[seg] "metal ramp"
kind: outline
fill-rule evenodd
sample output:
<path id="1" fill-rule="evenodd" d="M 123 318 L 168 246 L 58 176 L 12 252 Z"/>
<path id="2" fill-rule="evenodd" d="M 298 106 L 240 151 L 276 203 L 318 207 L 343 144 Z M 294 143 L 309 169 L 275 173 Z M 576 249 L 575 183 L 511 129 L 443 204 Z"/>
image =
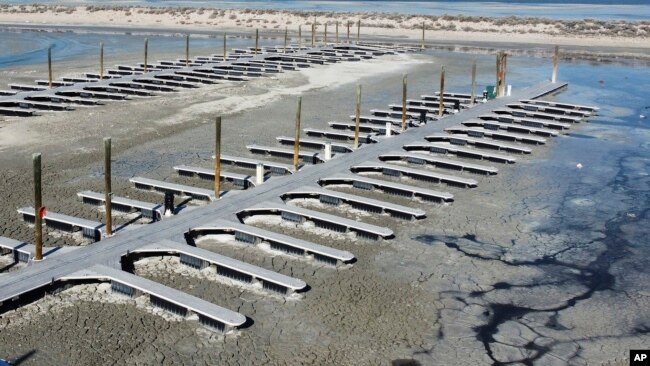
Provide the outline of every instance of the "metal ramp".
<path id="1" fill-rule="evenodd" d="M 462 148 L 452 144 L 434 143 L 413 143 L 402 146 L 407 151 L 427 151 L 434 153 L 447 155 L 448 154 L 453 154 L 458 156 L 467 157 L 483 160 L 487 160 L 511 164 L 516 162 L 516 159 L 507 155 L 497 154 L 482 151 L 477 149 L 469 148 Z"/>
<path id="2" fill-rule="evenodd" d="M 375 172 L 380 172 L 384 175 L 397 177 L 406 176 L 414 179 L 437 183 L 442 183 L 453 186 L 464 188 L 473 188 L 477 187 L 478 183 L 476 180 L 472 179 L 457 177 L 444 174 L 433 171 L 414 169 L 397 165 L 387 164 L 380 162 L 367 161 L 366 162 L 354 165 L 349 169 L 354 173 Z"/>
<path id="3" fill-rule="evenodd" d="M 293 158 L 294 153 L 293 149 L 289 149 L 274 147 L 253 144 L 251 145 L 246 145 L 246 148 L 253 153 L 262 154 L 287 158 Z M 299 155 L 300 159 L 304 162 L 315 164 L 324 162 L 324 160 L 319 153 L 303 151 L 299 151 Z"/>
<path id="4" fill-rule="evenodd" d="M 543 119 L 527 117 L 518 117 L 513 114 L 501 113 L 503 114 L 493 113 L 478 116 L 481 119 L 493 120 L 506 123 L 520 124 L 525 126 L 539 128 L 546 128 L 558 130 L 565 130 L 569 129 L 572 125 L 567 123 Z"/>
<path id="5" fill-rule="evenodd" d="M 382 238 L 389 238 L 393 236 L 393 231 L 387 228 L 356 221 L 345 218 L 316 211 L 269 201 L 267 201 L 239 211 L 237 215 L 242 219 L 248 217 L 257 215 L 272 214 L 281 215 L 283 220 L 299 223 L 301 223 L 307 220 L 312 221 L 318 227 L 323 228 L 342 233 L 352 232 L 356 233 L 358 237 L 375 240 Z"/>
<path id="6" fill-rule="evenodd" d="M 191 311 L 199 316 L 199 322 L 208 328 L 220 332 L 227 333 L 245 324 L 246 317 L 236 312 L 229 310 L 183 292 L 133 274 L 98 264 L 91 267 L 60 277 L 61 281 L 110 281 L 114 293 L 133 297 L 141 293 L 149 295 L 151 305 L 162 308 L 184 318 L 188 317 Z"/>
<path id="7" fill-rule="evenodd" d="M 533 151 L 528 148 L 498 142 L 485 139 L 477 139 L 475 138 L 458 136 L 446 134 L 437 134 L 433 135 L 429 135 L 424 137 L 425 140 L 432 142 L 447 142 L 452 144 L 461 146 L 468 145 L 472 145 L 478 148 L 484 148 L 507 151 L 507 152 L 523 154 L 529 154 Z"/>
<path id="8" fill-rule="evenodd" d="M 81 230 L 83 236 L 96 241 L 100 241 L 104 230 L 104 224 L 93 221 L 48 211 L 43 218 L 45 225 L 56 229 L 71 232 Z M 17 210 L 23 217 L 23 221 L 34 224 L 35 220 L 35 209 L 32 207 L 25 207 Z"/>
<path id="9" fill-rule="evenodd" d="M 518 134 L 478 127 L 453 126 L 445 129 L 445 132 L 453 134 L 463 134 L 471 137 L 484 138 L 489 138 L 501 140 L 515 141 L 523 143 L 539 145 L 546 143 L 546 139 L 541 137 L 533 136 L 526 134 Z"/>
<path id="10" fill-rule="evenodd" d="M 304 290 L 308 285 L 302 280 L 287 276 L 225 256 L 203 249 L 168 240 L 163 241 L 151 244 L 145 245 L 137 249 L 130 251 L 130 253 L 140 254 L 144 253 L 153 254 L 172 254 L 179 255 L 181 263 L 197 269 L 202 269 L 210 265 L 216 266 L 217 274 L 239 281 L 251 284 L 259 283 L 263 285 L 263 288 L 286 294 L 290 294 L 294 292 Z"/>
<path id="11" fill-rule="evenodd" d="M 137 189 L 152 190 L 163 192 L 172 192 L 176 194 L 187 196 L 198 199 L 209 201 L 215 200 L 214 192 L 210 190 L 193 187 L 161 181 L 139 177 L 135 177 L 128 180 L 133 183 Z"/>
<path id="12" fill-rule="evenodd" d="M 375 213 L 386 213 L 398 218 L 409 220 L 425 218 L 426 214 L 423 210 L 408 207 L 359 196 L 311 186 L 304 186 L 285 193 L 280 197 L 284 200 L 307 198 L 318 198 L 321 203 L 337 206 L 345 202 L 354 208 Z"/>
<path id="13" fill-rule="evenodd" d="M 425 201 L 444 203 L 442 202 L 452 202 L 454 198 L 453 194 L 431 190 L 426 188 L 421 188 L 393 182 L 371 178 L 353 174 L 338 174 L 319 179 L 320 186 L 339 185 L 348 185 L 358 189 L 367 190 L 372 190 L 376 189 L 385 193 L 410 198 L 419 198 Z"/>
<path id="14" fill-rule="evenodd" d="M 354 132 L 350 132 L 334 131 L 309 128 L 302 129 L 307 135 L 311 136 L 322 137 L 340 140 L 354 141 L 355 136 Z M 372 134 L 364 133 L 360 131 L 359 138 L 359 142 L 364 143 L 368 143 L 373 142 Z M 330 126 L 335 123 L 337 122 L 330 122 Z M 352 125 L 354 128 L 354 124 L 349 124 Z"/>
<path id="15" fill-rule="evenodd" d="M 111 199 L 112 208 L 117 211 L 126 212 L 131 212 L 132 210 L 136 210 L 140 212 L 142 216 L 150 219 L 153 221 L 158 221 L 162 219 L 164 207 L 162 205 L 146 202 L 134 200 L 128 198 L 116 196 L 112 196 Z M 105 204 L 105 194 L 91 191 L 84 191 L 77 194 L 80 197 L 84 203 L 95 205 L 97 206 Z"/>
<path id="16" fill-rule="evenodd" d="M 426 154 L 412 153 L 401 151 L 393 151 L 379 156 L 379 160 L 384 161 L 404 161 L 411 164 L 422 165 L 428 164 L 440 168 L 462 171 L 467 171 L 472 173 L 488 175 L 493 175 L 498 173 L 498 169 L 491 166 L 486 166 L 468 163 L 463 161 L 443 158 L 434 155 Z"/>
<path id="17" fill-rule="evenodd" d="M 327 143 L 329 143 L 333 152 L 340 153 L 349 153 L 354 151 L 352 145 L 340 143 L 314 139 L 304 138 L 299 138 L 299 145 L 307 148 L 324 149 Z M 295 141 L 293 137 L 281 136 L 276 138 L 279 143 L 285 145 L 294 145 Z"/>
<path id="18" fill-rule="evenodd" d="M 355 258 L 353 254 L 349 252 L 336 249 L 296 238 L 262 229 L 252 226 L 225 220 L 217 220 L 214 224 L 202 225 L 202 226 L 190 228 L 186 234 L 193 240 L 201 236 L 227 233 L 233 235 L 237 241 L 255 245 L 265 241 L 270 244 L 271 249 L 280 251 L 294 255 L 300 255 L 306 257 L 312 257 L 316 260 L 324 263 L 334 265 L 353 262 Z"/>
<path id="19" fill-rule="evenodd" d="M 182 165 L 180 166 L 174 166 L 173 168 L 180 175 L 192 177 L 197 176 L 204 179 L 214 180 L 215 175 L 215 171 L 213 170 L 197 167 L 193 167 Z M 241 187 L 245 189 L 256 185 L 253 177 L 246 175 L 223 171 L 221 171 L 220 174 L 221 178 L 232 183 L 236 186 Z"/>
<path id="20" fill-rule="evenodd" d="M 489 121 L 480 119 L 470 119 L 460 123 L 465 126 L 472 127 L 481 127 L 486 129 L 495 131 L 502 130 L 511 131 L 511 132 L 551 137 L 559 136 L 559 131 L 549 129 L 532 127 L 511 123 L 505 123 L 493 121 Z"/>

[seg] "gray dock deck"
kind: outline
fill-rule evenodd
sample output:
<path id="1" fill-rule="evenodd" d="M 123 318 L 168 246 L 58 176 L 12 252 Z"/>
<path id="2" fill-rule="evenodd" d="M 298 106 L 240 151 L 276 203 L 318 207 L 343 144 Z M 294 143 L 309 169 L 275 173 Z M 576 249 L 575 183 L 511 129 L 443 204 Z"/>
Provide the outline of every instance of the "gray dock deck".
<path id="1" fill-rule="evenodd" d="M 366 162 L 353 165 L 350 169 L 353 173 L 374 172 L 381 172 L 383 175 L 399 177 L 403 176 L 407 176 L 414 179 L 430 181 L 436 183 L 443 183 L 448 185 L 466 188 L 476 188 L 478 184 L 477 180 L 458 177 L 427 170 L 414 169 L 399 165 L 387 164 L 380 162 L 368 161 Z"/>
<path id="2" fill-rule="evenodd" d="M 542 128 L 530 127 L 528 126 L 510 123 L 504 123 L 495 121 L 491 121 L 475 118 L 474 119 L 470 119 L 461 122 L 463 126 L 474 127 L 481 127 L 495 131 L 502 130 L 518 133 L 528 134 L 549 137 L 554 137 L 559 135 L 559 131 Z"/>
<path id="3" fill-rule="evenodd" d="M 164 207 L 160 204 L 150 203 L 113 195 L 111 198 L 112 208 L 117 211 L 128 212 L 135 210 L 141 212 L 142 216 L 150 219 L 153 221 L 158 221 L 162 219 Z M 105 202 L 105 194 L 91 191 L 82 191 L 77 194 L 82 200 L 85 203 L 96 205 L 103 205 Z"/>
<path id="4" fill-rule="evenodd" d="M 215 175 L 215 171 L 210 169 L 181 165 L 172 167 L 181 175 L 188 176 L 197 176 L 204 179 L 214 180 Z M 252 176 L 223 171 L 223 169 L 220 173 L 221 178 L 232 183 L 236 186 L 247 188 L 255 185 L 255 181 Z"/>
<path id="5" fill-rule="evenodd" d="M 572 127 L 572 125 L 564 122 L 541 119 L 537 118 L 517 116 L 513 114 L 503 113 L 500 114 L 496 113 L 490 113 L 479 116 L 479 118 L 487 120 L 492 120 L 507 123 L 519 124 L 530 127 L 541 128 L 545 128 L 559 130 L 567 130 Z"/>
<path id="6" fill-rule="evenodd" d="M 262 229 L 256 227 L 227 220 L 217 220 L 214 224 L 210 224 L 191 228 L 188 233 L 194 239 L 201 236 L 213 234 L 221 234 L 225 233 L 234 235 L 236 240 L 250 244 L 258 244 L 262 242 L 270 243 L 271 249 L 285 252 L 289 254 L 298 255 L 309 257 L 312 256 L 317 260 L 328 264 L 349 263 L 355 260 L 355 256 L 351 253 L 289 236 Z"/>
<path id="7" fill-rule="evenodd" d="M 83 236 L 90 239 L 97 241 L 101 240 L 104 229 L 104 224 L 97 222 L 54 212 L 47 211 L 43 219 L 46 226 L 71 232 L 81 229 Z M 24 207 L 17 210 L 23 217 L 26 222 L 33 223 L 35 219 L 35 209 L 32 207 Z"/>
<path id="8" fill-rule="evenodd" d="M 511 164 L 516 162 L 516 159 L 508 155 L 498 154 L 487 152 L 473 148 L 462 148 L 452 144 L 436 143 L 412 143 L 403 146 L 406 151 L 428 151 L 432 153 L 445 154 L 443 155 L 451 154 L 483 160 L 487 160 Z"/>
<path id="9" fill-rule="evenodd" d="M 349 132 L 326 130 L 310 128 L 306 128 L 302 130 L 308 135 L 311 136 L 330 138 L 332 139 L 341 140 L 354 141 L 355 136 L 354 132 Z M 372 135 L 364 132 L 363 134 L 360 130 L 359 138 L 359 142 L 364 143 L 369 143 L 374 141 Z M 334 122 L 330 122 L 330 127 Z M 354 127 L 354 123 L 350 125 Z"/>
<path id="10" fill-rule="evenodd" d="M 517 102 L 508 104 L 507 107 L 513 109 L 522 109 L 527 111 L 536 112 L 541 112 L 549 114 L 554 114 L 574 116 L 576 117 L 585 118 L 591 115 L 593 113 L 585 110 L 573 109 L 557 108 L 557 107 L 534 104 Z"/>
<path id="11" fill-rule="evenodd" d="M 418 153 L 411 153 L 403 151 L 395 151 L 381 154 L 378 160 L 385 161 L 405 161 L 409 163 L 421 165 L 428 164 L 440 168 L 462 171 L 466 171 L 478 174 L 493 175 L 498 173 L 498 169 L 494 167 L 468 163 L 463 161 L 443 158 L 434 155 Z"/>
<path id="12" fill-rule="evenodd" d="M 221 154 L 221 160 L 222 164 L 229 164 L 246 168 L 252 169 L 256 169 L 258 163 L 261 163 L 266 171 L 269 171 L 274 174 L 285 175 L 294 173 L 292 165 L 262 160 L 239 157 L 229 155 L 225 155 Z M 214 155 L 212 158 L 214 159 Z"/>
<path id="13" fill-rule="evenodd" d="M 560 108 L 570 110 L 583 110 L 588 111 L 594 113 L 601 109 L 593 106 L 589 106 L 573 104 L 558 102 L 544 100 L 534 99 L 533 100 L 529 99 L 523 99 L 519 101 L 522 103 L 538 105 L 545 106 L 551 106 L 556 108 Z"/>
<path id="14" fill-rule="evenodd" d="M 371 124 L 364 123 L 360 123 L 359 128 L 360 132 L 364 132 L 365 133 L 369 132 L 377 134 L 386 135 L 386 129 L 385 125 Z M 333 122 L 328 122 L 329 126 L 334 129 L 347 130 L 355 130 L 356 126 L 355 123 L 344 122 L 340 122 L 332 121 Z M 401 130 L 397 128 L 390 128 L 392 135 L 399 135 L 401 132 Z M 393 126 L 392 122 L 390 126 Z"/>
<path id="15" fill-rule="evenodd" d="M 286 158 L 293 158 L 294 153 L 293 149 L 290 149 L 275 147 L 252 144 L 250 145 L 246 145 L 246 148 L 253 153 L 262 154 L 281 157 Z M 301 150 L 299 152 L 299 156 L 302 161 L 312 164 L 322 163 L 324 160 L 319 153 L 312 152 Z"/>
<path id="16" fill-rule="evenodd" d="M 140 177 L 135 177 L 128 180 L 136 185 L 136 188 L 148 190 L 154 190 L 162 192 L 173 192 L 173 193 L 203 200 L 211 201 L 215 200 L 214 192 L 210 190 L 161 181 Z"/>
<path id="17" fill-rule="evenodd" d="M 472 145 L 478 148 L 486 148 L 522 154 L 529 154 L 533 151 L 530 148 L 507 144 L 502 143 L 498 141 L 493 141 L 485 139 L 458 136 L 447 134 L 436 134 L 434 135 L 429 135 L 425 136 L 425 140 L 432 142 L 447 142 L 456 145 Z"/>
<path id="18" fill-rule="evenodd" d="M 541 145 L 546 143 L 546 139 L 541 137 L 533 136 L 529 134 L 519 134 L 507 132 L 502 132 L 498 130 L 494 130 L 480 127 L 453 126 L 445 129 L 445 132 L 453 134 L 463 134 L 472 137 L 484 138 L 485 137 L 501 140 L 516 141 L 529 144 Z"/>
<path id="19" fill-rule="evenodd" d="M 341 153 L 349 153 L 355 151 L 352 145 L 342 143 L 338 142 L 332 142 L 324 140 L 313 139 L 301 137 L 299 141 L 300 146 L 308 148 L 324 149 L 327 142 L 329 142 L 331 146 L 332 152 Z M 295 140 L 294 137 L 280 136 L 276 138 L 279 143 L 285 145 L 294 145 Z"/>
<path id="20" fill-rule="evenodd" d="M 515 117 L 524 118 L 531 118 L 550 121 L 563 122 L 577 123 L 583 120 L 583 117 L 578 117 L 566 115 L 560 115 L 548 113 L 530 111 L 519 109 L 514 109 L 503 107 L 492 110 L 494 113 L 501 114 L 507 114 L 511 115 Z"/>
<path id="21" fill-rule="evenodd" d="M 320 212 L 316 211 L 288 205 L 271 201 L 266 201 L 247 208 L 243 209 L 238 212 L 238 216 L 242 219 L 251 216 L 267 214 L 280 214 L 284 220 L 300 223 L 306 220 L 314 222 L 316 226 L 338 232 L 346 233 L 351 231 L 356 233 L 359 237 L 376 240 L 380 238 L 389 238 L 393 236 L 393 231 L 390 229 Z"/>
<path id="22" fill-rule="evenodd" d="M 425 211 L 418 209 L 367 198 L 360 196 L 330 190 L 315 186 L 304 186 L 284 193 L 281 197 L 283 200 L 303 198 L 317 198 L 323 203 L 331 205 L 338 205 L 342 202 L 349 204 L 354 208 L 376 213 L 387 213 L 392 216 L 408 220 L 415 219 L 423 219 L 426 215 Z"/>

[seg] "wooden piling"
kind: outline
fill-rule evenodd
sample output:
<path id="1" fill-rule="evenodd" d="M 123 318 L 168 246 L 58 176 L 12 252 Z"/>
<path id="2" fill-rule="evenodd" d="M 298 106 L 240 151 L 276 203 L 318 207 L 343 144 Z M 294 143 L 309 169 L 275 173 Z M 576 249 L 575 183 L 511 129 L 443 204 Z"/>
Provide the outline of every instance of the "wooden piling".
<path id="1" fill-rule="evenodd" d="M 104 43 L 102 42 L 100 42 L 100 80 L 103 80 L 104 70 Z"/>
<path id="2" fill-rule="evenodd" d="M 324 34 L 323 45 L 326 46 L 327 46 L 328 41 L 327 36 L 327 21 L 324 26 Z"/>
<path id="3" fill-rule="evenodd" d="M 189 41 L 190 35 L 188 34 L 186 35 L 185 60 L 186 61 L 185 64 L 187 68 L 189 65 Z"/>
<path id="4" fill-rule="evenodd" d="M 497 97 L 501 97 L 505 95 L 506 81 L 507 54 L 503 51 L 499 51 L 497 55 L 496 66 L 496 81 Z"/>
<path id="5" fill-rule="evenodd" d="M 339 22 L 337 21 L 335 26 L 336 40 L 336 45 L 339 45 Z"/>
<path id="6" fill-rule="evenodd" d="M 42 249 L 43 245 L 42 234 L 42 220 L 41 215 L 42 207 L 41 174 L 41 153 L 36 153 L 32 155 L 33 161 L 34 192 L 35 222 L 35 255 L 34 259 L 38 261 L 42 260 Z"/>
<path id="7" fill-rule="evenodd" d="M 226 33 L 224 33 L 223 38 L 223 61 L 226 61 L 227 57 L 227 39 L 226 41 L 227 36 Z"/>
<path id="8" fill-rule="evenodd" d="M 286 53 L 287 51 L 288 33 L 288 29 L 289 28 L 285 27 L 284 38 L 284 46 L 283 53 Z"/>
<path id="9" fill-rule="evenodd" d="M 52 88 L 53 79 L 52 74 L 53 74 L 52 69 L 51 46 L 48 49 L 48 82 L 49 88 Z"/>
<path id="10" fill-rule="evenodd" d="M 215 122 L 215 171 L 214 190 L 215 198 L 218 199 L 220 198 L 220 185 L 221 155 L 221 123 L 222 121 L 221 116 L 217 116 Z"/>
<path id="11" fill-rule="evenodd" d="M 148 60 L 147 62 L 148 56 L 148 38 L 145 38 L 144 43 L 144 71 L 146 74 L 148 66 Z"/>
<path id="12" fill-rule="evenodd" d="M 557 81 L 558 70 L 559 58 L 559 46 L 555 46 L 555 50 L 553 58 L 553 66 L 552 77 L 551 79 L 552 83 L 556 83 Z"/>
<path id="13" fill-rule="evenodd" d="M 361 21 L 359 18 L 357 25 L 357 44 L 359 44 L 360 40 L 360 31 L 361 25 Z"/>
<path id="14" fill-rule="evenodd" d="M 106 226 L 106 235 L 108 236 L 112 235 L 112 195 L 111 172 L 111 139 L 112 138 L 108 137 L 104 139 L 104 153 L 105 157 L 104 162 L 105 193 Z"/>
<path id="15" fill-rule="evenodd" d="M 258 54 L 259 36 L 259 29 L 256 29 L 255 34 L 255 49 L 254 54 L 256 55 Z"/>
<path id="16" fill-rule="evenodd" d="M 358 149 L 359 147 L 360 120 L 361 98 L 361 88 L 362 88 L 360 84 L 357 84 L 356 93 L 356 97 L 355 120 L 355 124 L 354 145 L 354 149 Z"/>
<path id="17" fill-rule="evenodd" d="M 445 82 L 445 69 L 443 65 L 442 67 L 440 77 L 440 82 L 439 103 L 439 109 L 438 113 L 439 117 L 442 117 L 444 113 L 444 102 Z"/>
<path id="18" fill-rule="evenodd" d="M 403 74 L 403 78 L 402 99 L 402 127 L 401 131 L 404 132 L 406 129 L 406 115 L 407 87 L 407 74 Z"/>
<path id="19" fill-rule="evenodd" d="M 475 102 L 475 100 L 476 94 L 475 96 L 476 88 L 476 75 L 477 63 L 476 58 L 473 62 L 472 67 L 472 76 L 471 88 L 470 105 L 473 106 Z"/>
<path id="20" fill-rule="evenodd" d="M 314 47 L 315 45 L 315 20 L 311 25 L 311 47 Z"/>
<path id="21" fill-rule="evenodd" d="M 298 172 L 299 162 L 299 145 L 300 133 L 301 111 L 301 99 L 300 95 L 297 99 L 297 105 L 295 122 L 294 145 L 294 152 L 293 161 L 294 171 Z"/>
<path id="22" fill-rule="evenodd" d="M 348 21 L 347 24 L 347 42 L 349 45 L 350 41 L 350 21 Z"/>
<path id="23" fill-rule="evenodd" d="M 425 48 L 425 22 L 423 22 L 422 25 L 422 34 L 421 49 L 424 50 Z"/>
<path id="24" fill-rule="evenodd" d="M 298 28 L 298 33 L 299 45 L 299 49 L 302 49 L 302 43 L 303 41 L 301 31 L 301 25 L 299 25 Z"/>

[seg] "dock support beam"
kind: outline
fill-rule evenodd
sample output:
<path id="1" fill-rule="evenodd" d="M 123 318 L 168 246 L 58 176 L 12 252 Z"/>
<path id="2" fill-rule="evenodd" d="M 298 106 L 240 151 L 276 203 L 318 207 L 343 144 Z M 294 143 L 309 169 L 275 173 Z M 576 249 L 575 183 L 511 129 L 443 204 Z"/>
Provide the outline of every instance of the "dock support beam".
<path id="1" fill-rule="evenodd" d="M 497 80 L 496 81 L 497 97 L 501 97 L 505 95 L 506 81 L 506 71 L 507 55 L 504 51 L 500 51 L 497 55 L 496 66 L 496 76 Z"/>
<path id="2" fill-rule="evenodd" d="M 392 123 L 390 122 L 386 122 L 385 129 L 385 135 L 386 137 L 390 137 L 392 133 Z"/>
<path id="3" fill-rule="evenodd" d="M 552 77 L 551 79 L 552 83 L 556 83 L 557 81 L 558 70 L 559 58 L 559 46 L 555 46 L 555 49 L 553 59 L 553 66 Z"/>
<path id="4" fill-rule="evenodd" d="M 354 145 L 354 149 L 358 149 L 359 148 L 359 144 L 360 122 L 360 115 L 361 93 L 361 85 L 357 83 L 356 93 L 356 97 L 355 118 L 355 124 Z"/>
<path id="5" fill-rule="evenodd" d="M 52 66 L 51 47 L 49 47 L 48 50 L 48 85 L 50 89 L 52 88 L 53 78 Z"/>
<path id="6" fill-rule="evenodd" d="M 254 54 L 256 55 L 258 54 L 259 38 L 259 29 L 256 29 L 255 34 L 255 49 Z"/>
<path id="7" fill-rule="evenodd" d="M 111 172 L 111 139 L 111 137 L 104 138 L 104 153 L 105 157 L 104 161 L 105 193 L 105 199 L 106 221 L 106 235 L 111 237 L 112 233 L 112 195 Z"/>
<path id="8" fill-rule="evenodd" d="M 186 61 L 185 64 L 187 68 L 189 65 L 189 42 L 190 36 L 188 33 L 186 36 L 185 59 Z"/>
<path id="9" fill-rule="evenodd" d="M 327 161 L 331 160 L 332 156 L 332 146 L 330 141 L 328 141 L 324 143 L 324 160 Z"/>
<path id="10" fill-rule="evenodd" d="M 104 72 L 104 43 L 102 42 L 100 42 L 100 80 L 103 80 Z"/>
<path id="11" fill-rule="evenodd" d="M 299 160 L 299 145 L 300 133 L 301 111 L 301 99 L 300 95 L 297 99 L 297 105 L 295 122 L 294 145 L 294 154 L 293 159 L 294 171 L 298 172 Z"/>
<path id="12" fill-rule="evenodd" d="M 218 199 L 220 198 L 220 185 L 221 177 L 220 179 L 221 161 L 221 116 L 217 116 L 215 122 L 215 177 L 214 190 L 215 198 Z"/>
<path id="13" fill-rule="evenodd" d="M 477 63 L 476 58 L 473 62 L 472 67 L 472 74 L 471 91 L 470 102 L 470 106 L 472 106 L 475 104 L 475 100 L 476 94 L 475 95 L 476 89 L 476 75 Z"/>
<path id="14" fill-rule="evenodd" d="M 41 174 L 41 153 L 36 153 L 32 155 L 33 161 L 34 190 L 35 223 L 35 255 L 34 259 L 38 261 L 42 260 L 42 249 L 43 245 L 42 234 L 42 220 L 41 216 L 42 206 Z"/>
<path id="15" fill-rule="evenodd" d="M 407 106 L 406 108 L 407 92 L 407 74 L 403 74 L 403 78 L 402 97 L 402 117 L 401 115 L 402 121 L 402 125 L 401 130 L 403 133 L 406 129 L 406 112 Z"/>
<path id="16" fill-rule="evenodd" d="M 262 163 L 257 163 L 256 168 L 256 185 L 260 185 L 264 183 L 264 164 Z"/>
<path id="17" fill-rule="evenodd" d="M 444 113 L 444 101 L 445 81 L 445 69 L 443 65 L 442 67 L 440 77 L 440 84 L 439 105 L 439 117 L 442 117 Z"/>
<path id="18" fill-rule="evenodd" d="M 148 60 L 147 62 L 148 56 L 148 38 L 145 38 L 144 43 L 144 71 L 146 74 L 148 66 Z"/>

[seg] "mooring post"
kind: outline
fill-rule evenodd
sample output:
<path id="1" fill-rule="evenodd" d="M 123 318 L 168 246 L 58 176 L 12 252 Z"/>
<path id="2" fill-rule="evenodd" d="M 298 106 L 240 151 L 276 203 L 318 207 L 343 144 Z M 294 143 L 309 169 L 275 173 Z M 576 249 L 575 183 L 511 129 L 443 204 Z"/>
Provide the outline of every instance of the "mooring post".
<path id="1" fill-rule="evenodd" d="M 104 151 L 105 155 L 104 164 L 105 190 L 105 199 L 106 221 L 106 235 L 111 237 L 112 233 L 112 196 L 111 173 L 111 139 L 111 137 L 104 138 Z"/>
<path id="2" fill-rule="evenodd" d="M 444 113 L 444 99 L 445 79 L 445 70 L 444 66 L 442 66 L 440 78 L 440 82 L 439 103 L 439 117 L 442 117 Z"/>
<path id="3" fill-rule="evenodd" d="M 357 44 L 359 44 L 360 40 L 360 31 L 361 25 L 361 21 L 359 18 L 357 25 Z"/>
<path id="4" fill-rule="evenodd" d="M 148 59 L 148 38 L 145 38 L 144 43 L 144 70 L 145 74 L 147 72 L 148 64 L 147 57 Z"/>
<path id="5" fill-rule="evenodd" d="M 299 46 L 299 50 L 302 49 L 302 43 L 303 41 L 301 33 L 301 25 L 299 25 L 298 28 L 298 32 Z"/>
<path id="6" fill-rule="evenodd" d="M 359 141 L 360 123 L 360 119 L 361 91 L 361 85 L 357 83 L 356 93 L 356 97 L 355 118 L 355 124 L 354 145 L 354 149 L 358 149 L 359 147 Z"/>
<path id="7" fill-rule="evenodd" d="M 288 29 L 289 28 L 285 27 L 284 40 L 284 46 L 283 53 L 286 53 L 287 51 L 288 33 Z"/>
<path id="8" fill-rule="evenodd" d="M 260 162 L 258 162 L 256 166 L 256 185 L 260 185 L 264 183 L 264 164 Z"/>
<path id="9" fill-rule="evenodd" d="M 497 69 L 496 77 L 497 77 L 496 87 L 497 91 L 497 97 L 501 97 L 505 95 L 506 81 L 506 71 L 507 55 L 504 51 L 500 51 L 497 55 L 496 65 Z"/>
<path id="10" fill-rule="evenodd" d="M 330 141 L 328 141 L 324 143 L 324 160 L 327 161 L 331 160 L 332 156 L 332 146 Z"/>
<path id="11" fill-rule="evenodd" d="M 472 76 L 471 88 L 470 105 L 473 106 L 475 102 L 475 96 L 476 82 L 476 78 L 477 62 L 475 58 L 472 65 Z"/>
<path id="12" fill-rule="evenodd" d="M 553 59 L 553 63 L 552 80 L 551 78 L 552 83 L 556 83 L 557 81 L 558 70 L 559 56 L 559 46 L 555 46 L 555 49 Z"/>
<path id="13" fill-rule="evenodd" d="M 403 78 L 402 99 L 402 127 L 401 131 L 404 132 L 406 129 L 406 110 L 407 90 L 407 74 L 403 74 Z"/>
<path id="14" fill-rule="evenodd" d="M 313 21 L 311 25 L 311 47 L 314 47 L 315 45 L 315 20 Z"/>
<path id="15" fill-rule="evenodd" d="M 425 22 L 423 22 L 422 25 L 422 36 L 421 49 L 425 50 Z"/>
<path id="16" fill-rule="evenodd" d="M 254 53 L 256 56 L 258 52 L 259 36 L 259 29 L 256 29 L 255 34 L 255 49 Z"/>
<path id="17" fill-rule="evenodd" d="M 347 42 L 349 45 L 350 41 L 350 21 L 347 21 Z"/>
<path id="18" fill-rule="evenodd" d="M 42 206 L 41 176 L 41 153 L 36 153 L 32 155 L 33 161 L 34 190 L 35 223 L 35 255 L 34 259 L 38 261 L 42 260 L 42 248 L 43 244 L 42 235 L 42 221 L 41 212 L 43 211 Z"/>
<path id="19" fill-rule="evenodd" d="M 218 199 L 220 198 L 220 185 L 221 177 L 220 173 L 221 167 L 221 123 L 222 121 L 221 116 L 217 116 L 215 122 L 215 169 L 214 190 L 215 198 Z"/>
<path id="20" fill-rule="evenodd" d="M 188 34 L 186 35 L 185 60 L 186 61 L 185 64 L 187 68 L 189 65 L 189 43 L 190 35 Z"/>
<path id="21" fill-rule="evenodd" d="M 53 79 L 52 74 L 52 64 L 51 51 L 51 47 L 49 47 L 48 50 L 48 82 L 49 88 L 52 88 Z"/>
<path id="22" fill-rule="evenodd" d="M 335 29 L 336 37 L 336 45 L 339 45 L 339 21 L 336 21 Z"/>
<path id="23" fill-rule="evenodd" d="M 392 133 L 392 123 L 390 122 L 386 122 L 385 127 L 385 135 L 386 137 L 390 137 Z"/>
<path id="24" fill-rule="evenodd" d="M 327 22 L 325 22 L 324 29 L 324 34 L 323 45 L 326 46 L 327 46 L 328 41 L 327 38 Z"/>
<path id="25" fill-rule="evenodd" d="M 299 147 L 300 133 L 301 111 L 301 99 L 300 95 L 297 99 L 297 105 L 295 123 L 294 146 L 294 154 L 293 159 L 294 171 L 298 172 L 299 160 Z"/>
<path id="26" fill-rule="evenodd" d="M 224 33 L 223 38 L 223 61 L 226 61 L 227 57 L 227 43 L 226 45 L 227 39 L 226 41 L 227 36 L 226 33 Z"/>
<path id="27" fill-rule="evenodd" d="M 104 70 L 104 43 L 102 42 L 100 42 L 100 80 L 103 80 Z"/>

